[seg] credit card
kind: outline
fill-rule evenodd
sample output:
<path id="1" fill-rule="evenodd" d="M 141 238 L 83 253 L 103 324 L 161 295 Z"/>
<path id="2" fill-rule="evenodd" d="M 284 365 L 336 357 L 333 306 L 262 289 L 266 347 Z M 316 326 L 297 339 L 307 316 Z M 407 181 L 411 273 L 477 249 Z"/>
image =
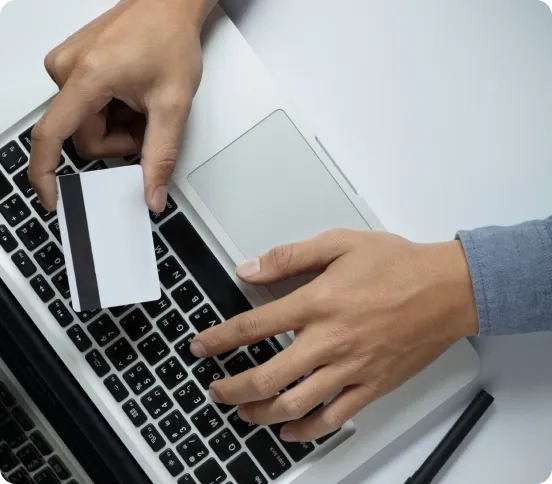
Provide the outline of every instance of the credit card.
<path id="1" fill-rule="evenodd" d="M 159 300 L 161 293 L 149 213 L 145 199 L 142 167 L 137 165 L 68 175 L 58 177 L 58 217 L 73 309 L 78 312 Z"/>

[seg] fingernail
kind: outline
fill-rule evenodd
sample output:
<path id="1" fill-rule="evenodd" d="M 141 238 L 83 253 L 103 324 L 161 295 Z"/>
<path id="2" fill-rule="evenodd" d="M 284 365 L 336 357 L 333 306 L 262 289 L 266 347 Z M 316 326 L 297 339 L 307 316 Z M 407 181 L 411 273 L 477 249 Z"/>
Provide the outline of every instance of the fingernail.
<path id="1" fill-rule="evenodd" d="M 190 346 L 190 350 L 193 355 L 199 358 L 203 358 L 206 356 L 206 352 L 205 348 L 202 343 L 195 341 L 193 341 Z"/>
<path id="2" fill-rule="evenodd" d="M 280 438 L 284 441 L 289 442 L 295 442 L 296 440 L 292 433 L 286 431 L 282 431 L 280 434 Z"/>
<path id="3" fill-rule="evenodd" d="M 244 278 L 250 278 L 256 275 L 260 272 L 260 258 L 255 258 L 245 262 L 238 266 L 236 271 L 238 276 Z"/>
<path id="4" fill-rule="evenodd" d="M 209 390 L 209 395 L 211 399 L 212 400 L 216 403 L 222 403 L 214 390 L 210 389 Z"/>
<path id="5" fill-rule="evenodd" d="M 251 422 L 249 415 L 246 410 L 240 407 L 238 410 L 238 415 L 241 420 L 245 422 Z"/>
<path id="6" fill-rule="evenodd" d="M 163 185 L 155 188 L 152 195 L 150 200 L 151 208 L 153 212 L 160 213 L 164 211 L 166 206 L 168 193 L 168 185 Z"/>

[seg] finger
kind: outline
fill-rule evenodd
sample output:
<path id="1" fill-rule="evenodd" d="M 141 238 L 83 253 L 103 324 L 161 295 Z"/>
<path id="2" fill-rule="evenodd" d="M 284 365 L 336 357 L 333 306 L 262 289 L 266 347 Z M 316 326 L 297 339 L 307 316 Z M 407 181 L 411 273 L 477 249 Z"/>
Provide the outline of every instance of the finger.
<path id="1" fill-rule="evenodd" d="M 293 330 L 300 329 L 313 314 L 308 312 L 305 294 L 309 288 L 306 286 L 278 300 L 239 315 L 223 323 L 202 332 L 195 337 L 190 346 L 191 353 L 200 358 L 216 355 L 247 345 L 256 343 L 266 338 Z"/>
<path id="2" fill-rule="evenodd" d="M 345 369 L 337 369 L 327 366 L 318 369 L 295 387 L 270 399 L 246 404 L 240 407 L 239 412 L 240 418 L 247 422 L 252 422 L 263 425 L 292 421 L 302 418 L 318 405 L 342 390 L 349 376 Z"/>
<path id="3" fill-rule="evenodd" d="M 357 385 L 349 387 L 344 390 L 330 403 L 306 418 L 288 423 L 280 430 L 280 437 L 284 440 L 289 442 L 302 441 L 313 441 L 338 430 L 359 411 L 376 398 L 376 395 L 366 387 Z"/>
<path id="4" fill-rule="evenodd" d="M 262 365 L 246 371 L 231 378 L 215 381 L 210 388 L 210 394 L 214 401 L 231 405 L 235 405 L 267 399 L 272 397 L 288 385 L 310 372 L 318 366 L 321 358 L 320 352 L 315 349 L 306 349 L 303 345 L 294 344 Z"/>
<path id="5" fill-rule="evenodd" d="M 63 143 L 68 138 L 72 136 L 83 121 L 89 116 L 100 111 L 110 101 L 108 92 L 96 79 L 93 84 L 83 78 L 75 78 L 69 80 L 63 89 L 53 101 L 42 118 L 35 126 L 32 133 L 32 144 L 29 171 L 29 179 L 44 206 L 50 211 L 55 210 L 57 196 L 56 195 L 55 170 L 58 165 Z"/>
<path id="6" fill-rule="evenodd" d="M 186 103 L 179 103 L 175 101 L 175 105 L 157 107 L 148 113 L 148 117 L 141 162 L 144 172 L 146 200 L 151 211 L 158 213 L 165 209 L 167 199 L 169 181 L 176 166 L 182 131 L 190 109 L 190 100 Z"/>
<path id="7" fill-rule="evenodd" d="M 267 284 L 302 274 L 321 271 L 344 253 L 347 245 L 341 231 L 327 232 L 307 241 L 283 245 L 275 248 L 260 257 L 246 262 L 237 268 L 237 275 L 247 282 L 257 284 Z"/>

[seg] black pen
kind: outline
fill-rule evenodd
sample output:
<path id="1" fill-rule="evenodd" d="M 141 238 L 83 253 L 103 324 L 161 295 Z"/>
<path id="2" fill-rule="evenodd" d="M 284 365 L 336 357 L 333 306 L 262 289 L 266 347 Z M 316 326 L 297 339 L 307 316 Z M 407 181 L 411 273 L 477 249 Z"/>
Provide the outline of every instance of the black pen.
<path id="1" fill-rule="evenodd" d="M 492 396 L 483 390 L 475 398 L 429 457 L 413 476 L 408 479 L 404 484 L 430 484 L 439 472 L 457 449 L 494 401 Z"/>

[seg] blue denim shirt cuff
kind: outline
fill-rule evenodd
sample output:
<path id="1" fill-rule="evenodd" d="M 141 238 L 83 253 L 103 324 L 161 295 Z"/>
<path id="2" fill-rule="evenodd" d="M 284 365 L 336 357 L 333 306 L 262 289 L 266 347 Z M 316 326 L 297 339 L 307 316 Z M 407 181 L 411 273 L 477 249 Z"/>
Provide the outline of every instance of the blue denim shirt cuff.
<path id="1" fill-rule="evenodd" d="M 526 333 L 552 330 L 552 219 L 528 222 L 512 227 L 489 227 L 468 231 L 459 231 L 457 237 L 463 244 L 470 270 L 477 308 L 481 335 L 500 335 Z"/>

